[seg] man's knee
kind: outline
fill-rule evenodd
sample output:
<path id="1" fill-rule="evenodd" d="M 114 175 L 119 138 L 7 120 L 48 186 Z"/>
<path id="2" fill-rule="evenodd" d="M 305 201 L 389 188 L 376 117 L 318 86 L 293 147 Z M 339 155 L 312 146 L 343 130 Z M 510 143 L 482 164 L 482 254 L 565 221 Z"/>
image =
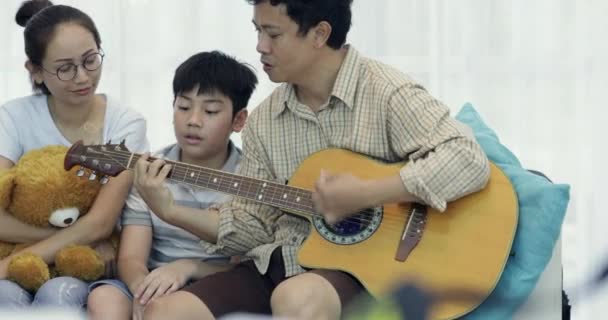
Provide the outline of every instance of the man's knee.
<path id="1" fill-rule="evenodd" d="M 326 318 L 340 313 L 340 303 L 336 291 L 330 283 L 319 275 L 307 273 L 308 274 L 302 274 L 284 281 L 276 287 L 271 296 L 271 303 L 273 314 L 284 316 L 293 316 L 302 318 L 311 317 L 317 317 Z"/>
<path id="2" fill-rule="evenodd" d="M 271 297 L 271 307 L 274 313 L 280 312 L 287 310 L 295 310 L 304 306 L 311 297 L 312 294 L 309 286 L 305 283 L 301 281 L 293 281 L 297 279 L 293 278 L 292 279 L 284 281 L 273 290 Z"/>
<path id="3" fill-rule="evenodd" d="M 85 282 L 75 278 L 69 277 L 58 277 L 47 281 L 37 292 L 33 304 L 36 305 L 47 305 L 73 307 L 83 307 L 86 303 L 88 292 L 88 286 Z"/>

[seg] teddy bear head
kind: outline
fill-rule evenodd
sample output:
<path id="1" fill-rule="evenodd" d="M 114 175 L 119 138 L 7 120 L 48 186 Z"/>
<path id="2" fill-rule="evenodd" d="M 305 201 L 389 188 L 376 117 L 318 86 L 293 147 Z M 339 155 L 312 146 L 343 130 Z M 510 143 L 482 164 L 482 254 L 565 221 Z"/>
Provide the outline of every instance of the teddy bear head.
<path id="1" fill-rule="evenodd" d="M 58 227 L 66 227 L 72 225 L 79 218 L 88 212 L 101 186 L 99 182 L 83 178 L 77 176 L 77 167 L 67 172 L 64 168 L 64 159 L 68 149 L 64 146 L 49 146 L 43 148 L 30 151 L 23 155 L 17 163 L 10 169 L 0 173 L 0 205 L 18 219 L 25 223 L 36 226 L 43 227 L 53 226 Z"/>

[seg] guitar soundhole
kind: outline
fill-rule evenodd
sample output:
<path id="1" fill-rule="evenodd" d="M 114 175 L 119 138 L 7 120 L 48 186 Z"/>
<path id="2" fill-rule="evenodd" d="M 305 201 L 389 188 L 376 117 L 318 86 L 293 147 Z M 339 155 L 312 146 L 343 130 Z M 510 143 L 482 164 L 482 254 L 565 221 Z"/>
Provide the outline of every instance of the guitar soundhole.
<path id="1" fill-rule="evenodd" d="M 379 208 L 368 209 L 354 215 L 335 224 L 329 224 L 321 217 L 316 217 L 313 219 L 313 223 L 319 234 L 328 241 L 338 244 L 354 244 L 365 240 L 371 236 L 378 228 L 382 219 L 383 212 L 382 207 L 377 207 Z"/>
<path id="2" fill-rule="evenodd" d="M 370 222 L 371 215 L 366 213 L 362 213 L 332 225 L 332 224 L 325 223 L 326 227 L 330 230 L 335 234 L 345 236 L 350 236 L 358 234 L 367 228 Z"/>

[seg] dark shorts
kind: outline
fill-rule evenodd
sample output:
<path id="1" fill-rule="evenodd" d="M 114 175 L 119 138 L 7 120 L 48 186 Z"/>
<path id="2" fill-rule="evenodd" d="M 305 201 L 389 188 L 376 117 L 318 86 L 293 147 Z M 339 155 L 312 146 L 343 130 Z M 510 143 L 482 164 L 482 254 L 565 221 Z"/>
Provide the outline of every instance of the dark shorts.
<path id="1" fill-rule="evenodd" d="M 272 254 L 267 274 L 260 274 L 253 261 L 246 261 L 239 264 L 231 270 L 210 275 L 182 289 L 195 295 L 205 304 L 216 318 L 234 312 L 243 312 L 261 314 L 271 314 L 270 298 L 273 291 L 285 279 L 285 271 L 281 248 L 279 247 Z M 360 282 L 347 273 L 338 271 L 317 269 L 308 272 L 317 274 L 328 280 L 338 293 L 342 306 L 345 306 L 360 294 L 368 294 Z"/>

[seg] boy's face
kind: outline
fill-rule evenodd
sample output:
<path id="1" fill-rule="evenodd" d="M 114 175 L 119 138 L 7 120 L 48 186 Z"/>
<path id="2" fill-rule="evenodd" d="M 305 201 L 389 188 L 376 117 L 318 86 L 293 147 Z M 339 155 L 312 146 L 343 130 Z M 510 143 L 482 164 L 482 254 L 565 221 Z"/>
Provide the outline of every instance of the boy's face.
<path id="1" fill-rule="evenodd" d="M 298 35 L 298 25 L 286 14 L 286 8 L 283 4 L 275 6 L 271 5 L 269 0 L 254 6 L 254 12 L 253 23 L 255 28 L 258 33 L 258 39 L 256 49 L 261 55 L 261 60 L 264 70 L 268 75 L 271 81 L 276 82 L 285 82 L 296 83 L 305 76 L 307 71 L 314 61 L 316 56 L 315 44 L 313 39 L 314 27 L 309 30 L 307 34 L 303 35 Z"/>
<path id="2" fill-rule="evenodd" d="M 174 104 L 174 129 L 177 142 L 182 150 L 181 161 L 204 165 L 216 164 L 221 165 L 218 161 L 223 160 L 226 155 L 229 138 L 232 132 L 239 132 L 244 125 L 247 114 L 247 110 L 242 110 L 233 118 L 233 106 L 231 100 L 226 96 L 218 92 L 207 94 L 198 94 L 198 85 L 191 90 L 177 95 Z"/>

